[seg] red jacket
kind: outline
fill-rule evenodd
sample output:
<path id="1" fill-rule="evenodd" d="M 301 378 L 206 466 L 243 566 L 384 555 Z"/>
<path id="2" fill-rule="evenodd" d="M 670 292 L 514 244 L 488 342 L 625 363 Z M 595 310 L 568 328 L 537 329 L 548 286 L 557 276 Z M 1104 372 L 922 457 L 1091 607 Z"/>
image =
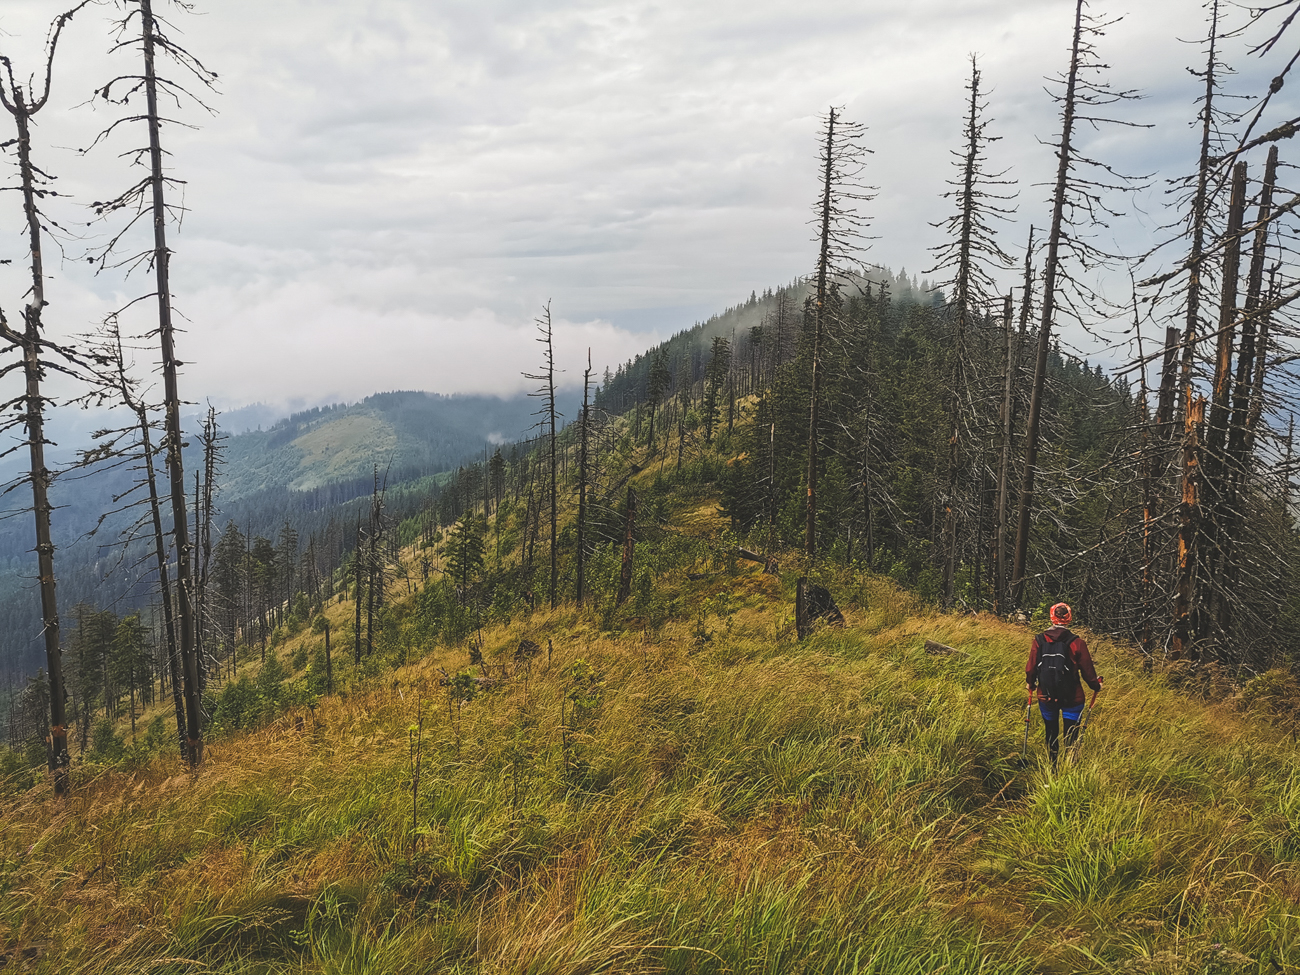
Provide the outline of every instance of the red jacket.
<path id="1" fill-rule="evenodd" d="M 1070 655 L 1080 678 L 1094 691 L 1100 691 L 1102 681 L 1097 676 L 1086 642 L 1076 635 L 1069 646 Z M 1068 629 L 1061 626 L 1053 626 L 1033 639 L 1026 668 L 1026 685 L 1032 689 L 1037 686 L 1037 659 L 1040 647 L 1046 642 L 1052 642 Z M 1046 702 L 1041 688 L 1038 693 L 1039 703 L 1051 703 L 1066 707 L 1071 707 L 1085 703 L 1086 696 L 1081 683 L 1076 686 L 1073 700 L 1058 702 Z"/>

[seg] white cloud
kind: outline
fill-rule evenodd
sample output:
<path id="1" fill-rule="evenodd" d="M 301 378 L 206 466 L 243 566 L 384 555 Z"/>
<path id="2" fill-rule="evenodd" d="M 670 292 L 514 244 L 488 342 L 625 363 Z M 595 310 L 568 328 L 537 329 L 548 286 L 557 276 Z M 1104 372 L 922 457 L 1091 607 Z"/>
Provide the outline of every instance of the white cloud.
<path id="1" fill-rule="evenodd" d="M 1057 122 L 1042 79 L 1064 67 L 1073 3 L 997 0 L 923 0 L 846 4 L 838 0 L 721 0 L 651 4 L 597 0 L 342 3 L 337 0 L 220 0 L 199 16 L 171 13 L 187 44 L 221 74 L 216 118 L 186 111 L 199 130 L 174 129 L 168 138 L 189 211 L 174 241 L 177 303 L 191 324 L 181 340 L 188 394 L 225 403 L 352 400 L 380 388 L 417 387 L 444 392 L 517 390 L 537 360 L 530 321 L 549 297 L 557 317 L 557 348 L 572 379 L 589 344 L 600 370 L 715 309 L 810 269 L 808 206 L 816 191 L 816 117 L 833 102 L 870 127 L 874 260 L 921 273 L 946 207 L 940 196 L 959 133 L 968 52 L 979 51 L 998 136 L 992 156 L 1021 181 L 1020 224 L 1007 229 L 1007 247 L 1017 248 L 1029 221 L 1042 225 L 1053 154 L 1036 140 L 1052 138 Z M 1101 42 L 1116 85 L 1149 91 L 1131 114 L 1159 128 L 1106 134 L 1101 152 L 1130 170 L 1171 174 L 1189 167 L 1196 136 L 1186 127 L 1197 85 L 1183 65 L 1196 62 L 1202 14 L 1196 2 L 1163 0 L 1141 4 Z M 117 152 L 139 143 L 125 134 L 86 161 L 50 147 L 82 145 L 109 114 L 78 106 L 111 71 L 101 10 L 86 10 L 68 31 L 53 98 L 38 128 L 39 154 L 77 202 L 103 198 L 131 178 Z M 70 262 L 50 286 L 50 321 L 73 333 L 150 283 L 99 277 Z M 49 20 L 65 0 L 7 0 L 0 10 L 0 46 L 29 66 Z M 0 257 L 22 258 L 19 216 L 10 195 L 0 196 Z M 1236 88 L 1257 91 L 1275 66 L 1240 57 Z M 21 268 L 0 271 L 0 306 L 21 304 Z M 1114 231 L 1128 242 L 1148 240 L 1151 220 L 1139 216 Z M 65 223 L 85 219 L 62 203 Z"/>

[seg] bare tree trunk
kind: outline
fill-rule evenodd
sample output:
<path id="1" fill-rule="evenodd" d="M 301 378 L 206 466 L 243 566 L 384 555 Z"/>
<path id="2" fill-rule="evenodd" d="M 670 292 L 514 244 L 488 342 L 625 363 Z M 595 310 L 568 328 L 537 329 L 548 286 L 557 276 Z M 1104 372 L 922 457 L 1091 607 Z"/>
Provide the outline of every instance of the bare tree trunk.
<path id="1" fill-rule="evenodd" d="M 1025 570 L 1030 533 L 1043 394 L 1046 382 L 1059 264 L 1068 177 L 1073 156 L 1072 137 L 1075 115 L 1084 1 L 1077 0 L 1070 63 L 1064 98 L 1062 132 L 1057 148 L 1058 166 L 1044 275 L 1044 290 L 1040 320 L 1036 366 L 1025 433 L 1026 442 L 1025 461 L 1019 504 L 1015 557 L 1012 576 L 1012 599 L 1018 604 L 1023 600 Z"/>
<path id="2" fill-rule="evenodd" d="M 1014 391 L 1014 380 L 1017 372 L 1018 350 L 1012 325 L 1012 299 L 1009 294 L 1004 301 L 1004 317 L 1005 347 L 1003 397 L 1000 416 L 1002 428 L 994 550 L 994 578 L 993 595 L 995 612 L 1002 612 L 1005 603 L 1006 571 L 1006 543 L 1011 459 Z"/>
<path id="3" fill-rule="evenodd" d="M 177 593 L 180 653 L 183 669 L 183 688 L 186 706 L 187 757 L 193 767 L 202 762 L 203 746 L 200 714 L 198 662 L 195 650 L 195 623 L 191 574 L 191 545 L 188 531 L 176 356 L 174 350 L 169 271 L 170 252 L 166 242 L 166 208 L 155 65 L 155 40 L 156 26 L 152 11 L 152 0 L 139 0 L 144 57 L 144 85 L 146 98 L 154 240 L 153 263 L 155 271 L 165 403 L 167 466 L 170 479 L 173 523 L 173 541 L 177 562 Z"/>
<path id="4" fill-rule="evenodd" d="M 549 583 L 551 608 L 555 610 L 558 600 L 558 536 L 557 525 L 558 505 L 556 416 L 554 374 L 550 312 L 548 306 L 547 313 L 547 374 L 550 468 L 550 578 Z"/>
<path id="5" fill-rule="evenodd" d="M 50 698 L 50 724 L 48 740 L 48 768 L 53 778 L 56 796 L 66 795 L 69 786 L 65 696 L 51 529 L 52 506 L 47 498 L 51 477 L 44 460 L 44 398 L 41 391 L 41 382 L 44 372 L 40 354 L 42 309 L 45 305 L 40 215 L 37 208 L 33 169 L 30 157 L 29 119 L 37 105 L 29 109 L 25 102 L 22 90 L 10 82 L 14 101 L 13 113 L 17 123 L 19 158 L 25 212 L 28 226 L 32 281 L 31 300 L 24 309 L 25 326 L 21 343 L 26 384 L 25 402 L 38 567 L 38 576 Z"/>
<path id="6" fill-rule="evenodd" d="M 366 622 L 366 656 L 373 654 L 373 635 L 376 588 L 382 589 L 382 580 L 377 552 L 378 537 L 380 530 L 379 494 L 377 465 L 375 465 L 370 520 L 370 528 L 366 555 L 367 589 Z"/>
<path id="7" fill-rule="evenodd" d="M 587 508 L 588 464 L 589 420 L 589 396 L 591 369 L 591 360 L 589 347 L 587 368 L 584 373 L 584 396 L 581 416 L 579 454 L 579 499 L 577 524 L 576 581 L 576 602 L 579 607 L 583 605 L 585 593 L 585 535 Z"/>
<path id="8" fill-rule="evenodd" d="M 1269 347 L 1269 335 L 1271 324 L 1271 313 L 1265 313 L 1260 319 L 1251 391 L 1251 398 L 1246 420 L 1243 450 L 1248 457 L 1253 451 L 1256 429 L 1263 410 L 1263 397 L 1267 366 L 1267 355 Z M 1270 279 L 1267 294 L 1271 297 L 1277 293 L 1276 277 L 1278 268 L 1274 265 L 1269 272 Z"/>
<path id="9" fill-rule="evenodd" d="M 765 555 L 765 572 L 770 572 L 775 562 L 774 550 L 775 538 L 776 507 L 775 470 L 775 422 L 770 425 L 769 436 L 768 518 L 769 522 Z"/>
<path id="10" fill-rule="evenodd" d="M 1240 568 L 1234 556 L 1236 532 L 1241 522 L 1240 505 L 1245 492 L 1249 461 L 1246 438 L 1246 427 L 1252 389 L 1251 374 L 1255 364 L 1258 327 L 1255 319 L 1262 295 L 1264 268 L 1278 161 L 1278 149 L 1275 144 L 1270 150 L 1260 191 L 1258 215 L 1246 285 L 1246 296 L 1241 316 L 1241 337 L 1230 413 L 1225 407 L 1220 416 L 1227 429 L 1219 434 L 1219 445 L 1226 439 L 1220 466 L 1216 523 L 1220 577 L 1215 602 L 1215 625 L 1226 638 L 1231 631 L 1233 599 Z"/>
<path id="11" fill-rule="evenodd" d="M 163 607 L 164 627 L 179 741 L 182 757 L 187 757 L 185 710 L 181 678 L 182 667 L 177 643 L 166 554 L 166 544 L 161 521 L 161 516 L 147 412 L 142 404 L 137 405 L 129 401 L 127 405 L 135 410 L 141 434 L 142 451 L 149 494 L 149 502 L 154 535 L 154 545 Z"/>
<path id="12" fill-rule="evenodd" d="M 44 461 L 44 397 L 40 388 L 45 369 L 42 359 L 42 312 L 45 305 L 41 215 L 37 199 L 46 194 L 36 188 L 37 171 L 31 160 L 30 120 L 48 101 L 54 56 L 61 29 L 84 3 L 55 19 L 48 48 L 44 92 L 39 98 L 30 90 L 26 92 L 16 83 L 9 58 L 0 57 L 7 75 L 8 91 L 0 84 L 0 102 L 15 120 L 22 196 L 30 249 L 31 299 L 23 311 L 24 329 L 21 334 L 11 329 L 0 311 L 0 334 L 22 352 L 25 389 L 23 400 L 30 467 L 38 574 L 49 693 L 50 722 L 47 737 L 47 763 L 56 796 L 65 796 L 69 789 L 66 702 L 51 531 L 51 510 L 48 493 L 52 477 Z"/>
<path id="13" fill-rule="evenodd" d="M 1152 418 L 1149 414 L 1149 401 L 1141 327 L 1141 319 L 1135 286 L 1133 297 L 1134 328 L 1139 360 L 1143 364 L 1139 371 L 1139 397 L 1136 418 L 1142 430 L 1139 452 L 1139 477 L 1141 481 L 1143 505 L 1142 520 L 1142 578 L 1140 600 L 1139 639 L 1148 665 L 1153 656 L 1154 581 L 1155 545 L 1153 535 L 1156 521 L 1151 437 Z"/>
<path id="14" fill-rule="evenodd" d="M 358 511 L 356 534 L 356 540 L 354 552 L 354 605 L 355 619 L 354 623 L 355 643 L 354 651 L 355 665 L 359 667 L 362 657 L 362 636 L 361 619 L 363 576 L 365 559 L 362 541 L 360 514 Z"/>
<path id="15" fill-rule="evenodd" d="M 558 532 L 557 528 L 558 512 L 558 477 L 554 369 L 552 317 L 549 300 L 536 322 L 540 337 L 536 340 L 544 346 L 544 371 L 538 374 L 525 374 L 526 378 L 538 380 L 544 384 L 533 395 L 544 399 L 539 425 L 548 438 L 550 529 L 550 607 L 555 610 L 558 599 Z"/>
<path id="16" fill-rule="evenodd" d="M 1291 504 L 1290 499 L 1294 436 L 1295 417 L 1292 413 L 1289 420 L 1285 458 L 1283 468 L 1281 502 L 1281 507 L 1284 518 L 1290 519 L 1290 512 Z"/>
<path id="17" fill-rule="evenodd" d="M 831 200 L 835 127 L 838 115 L 832 106 L 828 115 L 824 153 L 823 189 L 821 204 L 820 248 L 817 270 L 816 301 L 811 368 L 805 540 L 805 555 L 811 559 L 816 557 L 817 480 L 821 366 L 821 357 L 826 307 L 830 242 Z"/>
<path id="18" fill-rule="evenodd" d="M 957 562 L 957 497 L 962 455 L 962 408 L 966 393 L 965 346 L 972 294 L 971 289 L 973 235 L 976 199 L 974 195 L 980 142 L 979 117 L 979 73 L 973 58 L 967 130 L 967 144 L 962 173 L 961 202 L 962 206 L 955 285 L 956 320 L 953 345 L 950 351 L 952 370 L 948 408 L 949 449 L 945 511 L 945 539 L 943 585 L 943 608 L 951 608 L 954 599 Z"/>
<path id="19" fill-rule="evenodd" d="M 1171 659 L 1191 659 L 1193 655 L 1192 645 L 1196 563 L 1196 543 L 1200 530 L 1199 486 L 1200 480 L 1200 431 L 1204 415 L 1205 399 L 1199 396 L 1192 397 L 1190 391 L 1184 391 L 1190 404 L 1186 413 L 1183 443 L 1182 498 L 1179 508 L 1180 528 L 1178 542 L 1176 591 L 1174 611 L 1174 629 L 1170 655 Z"/>

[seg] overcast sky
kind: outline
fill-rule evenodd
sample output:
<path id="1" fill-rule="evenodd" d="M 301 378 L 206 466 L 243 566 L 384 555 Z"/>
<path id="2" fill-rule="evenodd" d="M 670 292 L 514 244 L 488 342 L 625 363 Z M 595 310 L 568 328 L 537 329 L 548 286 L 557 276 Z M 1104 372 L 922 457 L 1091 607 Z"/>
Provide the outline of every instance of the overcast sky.
<path id="1" fill-rule="evenodd" d="M 256 401 L 297 408 L 397 388 L 508 393 L 529 385 L 518 374 L 538 364 L 531 321 L 549 298 L 557 324 L 557 354 L 573 380 L 589 345 L 600 371 L 722 307 L 811 270 L 809 207 L 817 192 L 816 137 L 820 116 L 831 103 L 868 127 L 874 241 L 866 260 L 921 273 L 947 205 L 941 196 L 960 133 L 968 54 L 979 53 L 996 136 L 992 163 L 1020 181 L 1020 223 L 1006 228 L 1005 247 L 1018 254 L 1028 221 L 1043 225 L 1054 160 L 1037 139 L 1052 139 L 1058 123 L 1043 80 L 1065 68 L 1073 6 L 1068 0 L 720 0 L 636 3 L 591 0 L 198 0 L 194 15 L 157 0 L 185 44 L 220 75 L 216 92 L 203 94 L 217 115 L 187 104 L 173 113 L 198 128 L 167 133 L 174 175 L 186 181 L 184 225 L 172 237 L 176 306 L 189 322 L 179 342 L 185 396 L 232 407 Z M 1126 17 L 1099 43 L 1115 84 L 1147 95 L 1126 116 L 1156 127 L 1089 134 L 1088 152 L 1127 169 L 1169 176 L 1190 168 L 1196 136 L 1188 126 L 1198 83 L 1184 68 L 1202 62 L 1203 9 L 1183 0 L 1093 8 Z M 112 195 L 134 178 L 120 154 L 144 138 L 137 125 L 82 160 L 72 153 L 115 115 L 85 104 L 97 84 L 135 67 L 125 55 L 107 56 L 109 5 L 79 13 L 60 48 L 51 103 L 40 117 L 35 152 L 69 196 L 49 206 L 68 227 L 87 221 L 84 204 Z M 85 331 L 107 311 L 152 287 L 145 276 L 99 275 L 70 259 L 53 265 L 46 322 L 62 335 Z M 2 0 L 0 48 L 28 72 L 37 65 L 47 23 L 70 0 Z M 17 195 L 0 194 L 0 248 L 19 265 L 25 257 Z M 1115 232 L 1128 245 L 1151 236 L 1163 197 L 1159 184 Z M 1240 91 L 1258 91 L 1278 65 L 1247 58 L 1231 48 Z M 13 319 L 23 299 L 21 273 L 0 272 L 0 304 Z"/>

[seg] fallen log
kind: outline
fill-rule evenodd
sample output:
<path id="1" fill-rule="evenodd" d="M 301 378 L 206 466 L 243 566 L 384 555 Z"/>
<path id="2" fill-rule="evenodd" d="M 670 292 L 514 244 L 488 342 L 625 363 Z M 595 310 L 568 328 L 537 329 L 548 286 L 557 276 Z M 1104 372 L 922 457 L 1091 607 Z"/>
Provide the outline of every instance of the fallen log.
<path id="1" fill-rule="evenodd" d="M 770 556 L 765 556 L 743 547 L 737 547 L 736 552 L 738 557 L 763 565 L 765 574 L 778 574 L 778 565 L 776 559 Z"/>

